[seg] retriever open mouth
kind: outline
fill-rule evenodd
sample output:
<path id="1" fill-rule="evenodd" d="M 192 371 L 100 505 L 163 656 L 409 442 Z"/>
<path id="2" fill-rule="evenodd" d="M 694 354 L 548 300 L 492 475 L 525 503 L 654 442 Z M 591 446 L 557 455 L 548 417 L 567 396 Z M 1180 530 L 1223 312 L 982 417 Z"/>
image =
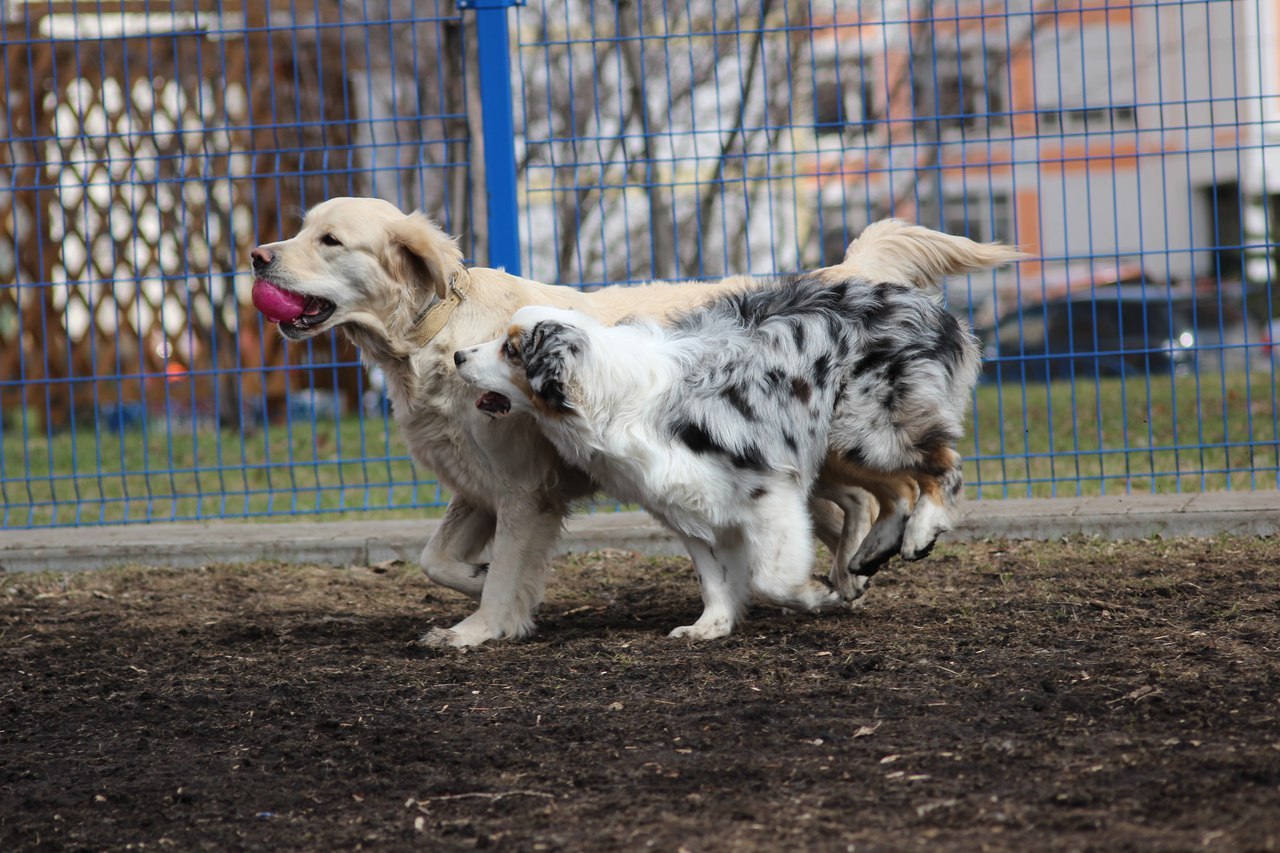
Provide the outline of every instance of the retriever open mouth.
<path id="1" fill-rule="evenodd" d="M 273 282 L 260 278 L 255 280 L 252 295 L 254 305 L 267 319 L 280 324 L 282 330 L 286 335 L 297 336 L 329 319 L 336 309 L 336 305 L 328 299 L 296 292 Z"/>
<path id="2" fill-rule="evenodd" d="M 302 314 L 291 320 L 280 322 L 281 330 L 287 332 L 304 332 L 326 321 L 336 311 L 336 305 L 329 300 L 319 297 L 307 296 L 304 302 Z"/>
<path id="3" fill-rule="evenodd" d="M 476 407 L 480 410 L 495 417 L 505 415 L 509 413 L 511 407 L 510 400 L 504 395 L 494 392 L 486 392 L 476 401 Z"/>

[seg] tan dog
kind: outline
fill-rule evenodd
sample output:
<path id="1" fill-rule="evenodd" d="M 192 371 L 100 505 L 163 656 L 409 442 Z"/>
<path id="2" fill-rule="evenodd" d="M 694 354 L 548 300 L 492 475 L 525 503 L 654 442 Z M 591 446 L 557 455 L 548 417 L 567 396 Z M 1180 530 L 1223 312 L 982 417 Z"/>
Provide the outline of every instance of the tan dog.
<path id="1" fill-rule="evenodd" d="M 476 407 L 476 392 L 456 375 L 453 352 L 498 336 L 518 307 L 544 305 L 582 310 L 609 324 L 636 313 L 662 319 L 729 289 L 750 287 L 751 279 L 737 276 L 715 284 L 687 283 L 605 288 L 591 293 L 547 285 L 484 268 L 465 268 L 456 243 L 419 212 L 407 215 L 386 201 L 339 197 L 312 208 L 295 238 L 254 249 L 254 304 L 292 340 L 301 340 L 340 325 L 361 351 L 363 360 L 384 370 L 395 415 L 415 461 L 455 491 L 441 525 L 422 553 L 422 567 L 432 580 L 480 600 L 478 610 L 448 630 L 434 629 L 424 640 L 433 645 L 472 646 L 494 639 L 524 637 L 533 630 L 533 611 L 542 598 L 550 555 L 571 504 L 593 493 L 588 476 L 561 461 L 533 424 L 521 418 L 493 420 Z M 946 274 L 993 267 L 1017 256 L 1007 247 L 981 244 L 890 221 L 877 224 L 852 245 L 844 263 L 874 282 L 889 277 L 926 286 Z M 862 524 L 825 509 L 818 517 L 822 538 L 848 554 Z M 913 266 L 911 252 L 895 246 L 892 259 L 878 257 L 881 240 L 911 241 L 914 232 L 919 262 Z M 822 492 L 864 512 L 846 481 L 825 485 Z M 915 491 L 909 480 L 899 486 Z"/>

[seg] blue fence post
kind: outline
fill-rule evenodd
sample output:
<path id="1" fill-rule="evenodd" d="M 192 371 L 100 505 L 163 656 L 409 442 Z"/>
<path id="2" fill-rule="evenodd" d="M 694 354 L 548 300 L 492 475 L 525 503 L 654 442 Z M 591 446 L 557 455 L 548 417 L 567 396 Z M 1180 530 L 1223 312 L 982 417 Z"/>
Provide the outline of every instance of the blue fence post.
<path id="1" fill-rule="evenodd" d="M 519 276 L 521 271 L 516 183 L 508 8 L 525 4 L 523 0 L 458 0 L 458 9 L 472 9 L 476 14 L 485 171 L 485 190 L 487 198 L 489 265 Z"/>

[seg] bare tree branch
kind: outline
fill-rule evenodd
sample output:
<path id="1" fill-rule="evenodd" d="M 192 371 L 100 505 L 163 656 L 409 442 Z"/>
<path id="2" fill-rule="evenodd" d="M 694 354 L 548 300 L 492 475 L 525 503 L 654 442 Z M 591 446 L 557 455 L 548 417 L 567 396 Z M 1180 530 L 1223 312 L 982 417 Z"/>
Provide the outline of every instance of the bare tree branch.
<path id="1" fill-rule="evenodd" d="M 577 247 L 580 229 L 578 220 L 582 209 L 587 203 L 595 188 L 603 185 L 606 166 L 615 158 L 623 141 L 622 128 L 613 139 L 609 153 L 602 158 L 594 182 L 581 180 L 582 166 L 577 165 L 578 158 L 574 156 L 574 188 L 572 202 L 560 202 L 557 207 L 558 241 L 556 260 L 556 274 L 559 281 L 565 281 L 565 270 L 569 268 L 574 252 Z M 576 139 L 585 137 L 591 114 L 590 110 L 570 110 L 575 119 L 572 136 Z M 598 69 L 612 51 L 608 49 L 603 56 L 593 54 L 594 66 Z"/>
<path id="2" fill-rule="evenodd" d="M 914 162 L 909 179 L 904 182 L 902 189 L 884 203 L 878 204 L 873 211 L 873 220 L 893 215 L 916 192 L 924 174 L 929 173 L 939 165 L 941 144 L 939 137 L 937 91 L 931 91 L 932 121 L 928 121 L 928 109 L 923 117 L 914 115 L 914 95 L 912 121 L 924 118 L 930 129 L 925 139 L 915 138 L 911 144 L 914 150 L 924 147 L 924 156 Z M 911 47 L 911 65 L 916 68 L 926 61 L 936 62 L 936 53 L 933 48 L 932 30 L 935 20 L 932 11 L 932 0 L 926 0 L 929 13 L 913 23 L 908 43 Z M 1033 6 L 1030 23 L 1025 33 L 1010 40 L 1009 44 L 1014 48 L 1033 41 L 1043 20 L 1040 13 L 1051 11 L 1056 5 L 1055 0 L 1047 0 L 1037 8 Z M 900 95 L 904 86 L 912 85 L 915 74 L 905 73 L 894 81 L 889 91 L 887 107 Z M 1011 55 L 1006 53 L 1000 62 L 991 64 L 984 69 L 984 76 L 987 81 L 1007 70 Z M 943 198 L 933 198 L 937 216 L 941 216 Z M 935 75 L 927 74 L 923 77 L 929 85 L 934 85 Z M 934 181 L 935 194 L 940 193 L 940 181 Z M 886 150 L 892 150 L 892 138 L 886 140 Z M 938 225 L 936 221 L 928 221 L 928 225 Z M 917 210 L 917 219 L 921 219 L 921 211 Z"/>
<path id="3" fill-rule="evenodd" d="M 712 210 L 718 189 L 721 185 L 726 170 L 729 153 L 738 137 L 742 134 L 747 109 L 755 82 L 757 69 L 763 52 L 762 48 L 766 22 L 774 0 L 763 0 L 760 16 L 760 25 L 755 32 L 750 49 L 748 68 L 733 128 L 723 142 L 713 175 L 702 194 L 697 210 L 698 246 L 705 245 L 709 232 Z"/>
<path id="4" fill-rule="evenodd" d="M 676 274 L 674 220 L 662 186 L 657 179 L 658 170 L 653 140 L 656 124 L 651 115 L 644 88 L 643 43 L 640 37 L 642 4 L 631 0 L 621 0 L 618 5 L 619 49 L 623 57 L 630 80 L 630 93 L 632 101 L 632 112 L 640 116 L 645 173 L 644 181 L 648 198 L 653 260 L 651 274 L 654 278 L 674 278 Z"/>

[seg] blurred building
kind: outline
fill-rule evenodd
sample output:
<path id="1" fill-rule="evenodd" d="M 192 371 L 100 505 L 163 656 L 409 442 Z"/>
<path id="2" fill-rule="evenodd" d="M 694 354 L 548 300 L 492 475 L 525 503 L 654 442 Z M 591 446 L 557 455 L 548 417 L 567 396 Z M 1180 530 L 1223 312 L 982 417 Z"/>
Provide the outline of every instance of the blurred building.
<path id="1" fill-rule="evenodd" d="M 1139 264 L 1151 278 L 1185 280 L 1213 276 L 1230 283 L 1241 276 L 1246 244 L 1258 244 L 1249 269 L 1256 282 L 1270 282 L 1267 209 L 1280 187 L 1280 165 L 1269 145 L 1277 134 L 1277 38 L 1274 4 L 1258 2 L 1071 2 L 925 0 L 917 3 L 869 4 L 833 15 L 813 45 L 813 98 L 823 204 L 829 222 L 860 208 L 871 218 L 887 209 L 980 239 L 1012 240 L 1043 259 L 1047 278 L 1076 278 L 1091 267 Z M 1025 284 L 1040 285 L 1035 262 L 1021 266 Z M 843 230 L 834 227 L 828 242 L 837 247 Z"/>
<path id="2" fill-rule="evenodd" d="M 892 214 L 977 238 L 1013 240 L 1043 259 L 976 288 L 1039 288 L 1042 278 L 1078 280 L 1087 270 L 1138 266 L 1152 280 L 1240 279 L 1247 245 L 1256 244 L 1251 270 L 1257 281 L 1269 281 L 1267 204 L 1280 182 L 1280 163 L 1270 163 L 1269 140 L 1276 133 L 1277 45 L 1274 3 L 1167 0 L 896 0 L 763 2 L 763 24 L 732 3 L 620 4 L 604 8 L 571 0 L 550 1 L 518 17 L 517 109 L 529 275 L 575 283 L 802 268 L 838 259 L 851 237 L 869 221 Z M 970 301 L 990 301 L 991 293 L 970 293 Z"/>

